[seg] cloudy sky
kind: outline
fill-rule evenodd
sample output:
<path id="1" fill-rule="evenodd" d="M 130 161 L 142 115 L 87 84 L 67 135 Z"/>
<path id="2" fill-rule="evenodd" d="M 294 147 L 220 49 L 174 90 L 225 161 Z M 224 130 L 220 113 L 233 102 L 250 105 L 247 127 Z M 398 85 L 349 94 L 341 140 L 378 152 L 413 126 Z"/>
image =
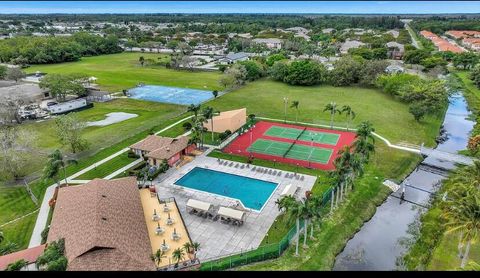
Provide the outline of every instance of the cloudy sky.
<path id="1" fill-rule="evenodd" d="M 120 1 L 116 2 L 112 1 L 18 1 L 0 1 L 0 13 L 348 13 L 352 14 L 373 13 L 410 13 L 414 14 L 457 13 L 480 13 L 480 1 L 354 1 L 331 1 L 306 2 L 298 1 L 255 1 L 251 2 L 245 1 Z"/>

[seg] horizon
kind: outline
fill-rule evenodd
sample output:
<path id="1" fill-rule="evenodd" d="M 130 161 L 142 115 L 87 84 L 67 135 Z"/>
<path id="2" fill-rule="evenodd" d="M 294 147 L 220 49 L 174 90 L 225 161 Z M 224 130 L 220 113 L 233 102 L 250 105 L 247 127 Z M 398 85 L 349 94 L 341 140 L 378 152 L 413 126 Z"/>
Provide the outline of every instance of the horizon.
<path id="1" fill-rule="evenodd" d="M 221 14 L 253 14 L 318 15 L 421 15 L 480 14 L 480 1 L 444 1 L 440 2 L 430 1 L 336 1 L 329 2 L 325 1 L 300 1 L 296 2 L 290 1 L 188 1 L 124 1 L 118 2 L 98 1 L 2 1 L 0 3 L 3 7 L 0 14 L 5 15 L 68 14 L 188 14 L 196 15 Z M 245 5 L 253 2 L 256 5 Z"/>

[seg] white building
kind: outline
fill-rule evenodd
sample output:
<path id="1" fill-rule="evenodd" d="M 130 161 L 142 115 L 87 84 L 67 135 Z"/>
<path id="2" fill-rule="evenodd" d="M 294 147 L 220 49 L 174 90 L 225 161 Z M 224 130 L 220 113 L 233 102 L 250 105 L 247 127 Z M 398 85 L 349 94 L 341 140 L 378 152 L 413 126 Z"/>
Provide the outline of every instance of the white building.
<path id="1" fill-rule="evenodd" d="M 365 45 L 366 44 L 360 41 L 354 40 L 347 40 L 341 45 L 340 50 L 341 54 L 347 54 L 349 49 L 356 48 L 358 48 Z"/>
<path id="2" fill-rule="evenodd" d="M 283 43 L 281 39 L 273 38 L 265 38 L 267 39 L 260 38 L 259 38 L 251 40 L 255 43 L 260 44 L 265 44 L 266 46 L 267 47 L 271 49 L 281 49 L 282 47 L 282 43 Z"/>
<path id="3" fill-rule="evenodd" d="M 73 100 L 64 102 L 48 106 L 47 109 L 48 110 L 53 114 L 61 114 L 88 106 L 87 105 L 86 97 Z"/>

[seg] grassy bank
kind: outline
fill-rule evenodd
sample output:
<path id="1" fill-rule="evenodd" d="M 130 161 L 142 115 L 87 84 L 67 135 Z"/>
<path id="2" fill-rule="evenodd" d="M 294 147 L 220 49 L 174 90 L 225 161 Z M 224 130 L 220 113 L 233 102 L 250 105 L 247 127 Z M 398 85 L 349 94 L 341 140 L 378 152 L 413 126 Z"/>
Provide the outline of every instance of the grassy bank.
<path id="1" fill-rule="evenodd" d="M 211 90 L 220 90 L 218 80 L 220 76 L 220 72 L 199 72 L 179 71 L 162 67 L 141 66 L 139 62 L 139 57 L 142 56 L 146 59 L 152 59 L 156 61 L 160 58 L 165 60 L 166 54 L 125 52 L 120 54 L 103 55 L 91 57 L 84 57 L 79 61 L 66 63 L 46 65 L 39 65 L 31 66 L 25 70 L 29 73 L 34 73 L 38 71 L 46 73 L 83 73 L 97 78 L 97 82 L 102 89 L 112 92 L 116 92 L 134 87 L 141 82 L 151 85 L 160 85 Z"/>

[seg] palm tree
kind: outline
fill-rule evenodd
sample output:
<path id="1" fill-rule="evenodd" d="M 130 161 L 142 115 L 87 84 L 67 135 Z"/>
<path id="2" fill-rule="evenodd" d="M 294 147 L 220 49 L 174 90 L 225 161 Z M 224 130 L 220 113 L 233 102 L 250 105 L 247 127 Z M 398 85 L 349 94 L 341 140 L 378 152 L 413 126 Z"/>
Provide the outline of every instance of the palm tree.
<path id="1" fill-rule="evenodd" d="M 2 232 L 0 229 L 0 244 L 3 242 L 4 238 L 3 230 Z"/>
<path id="2" fill-rule="evenodd" d="M 324 109 L 323 112 L 328 111 L 330 112 L 331 117 L 330 121 L 331 129 L 333 129 L 333 124 L 334 116 L 336 113 L 341 114 L 341 111 L 337 108 L 337 104 L 334 102 L 330 102 L 332 103 L 327 104 Z"/>
<path id="3" fill-rule="evenodd" d="M 375 146 L 373 142 L 362 137 L 358 137 L 354 142 L 353 144 L 355 153 L 359 154 L 365 162 L 368 162 L 371 153 L 375 152 Z"/>
<path id="4" fill-rule="evenodd" d="M 296 202 L 295 198 L 293 196 L 289 195 L 285 196 L 284 196 L 279 199 L 276 200 L 275 203 L 278 207 L 279 211 L 285 210 L 286 211 L 290 205 Z"/>
<path id="5" fill-rule="evenodd" d="M 356 117 L 356 114 L 349 105 L 344 105 L 341 110 L 342 113 L 346 113 L 345 114 L 347 118 L 347 131 L 349 130 L 349 126 L 351 121 Z"/>
<path id="6" fill-rule="evenodd" d="M 192 253 L 193 249 L 192 251 L 192 244 L 188 241 L 183 245 L 183 250 L 184 248 L 185 252 L 190 253 Z"/>
<path id="7" fill-rule="evenodd" d="M 140 56 L 139 59 L 139 61 L 142 67 L 143 67 L 145 60 L 143 56 Z"/>
<path id="8" fill-rule="evenodd" d="M 212 142 L 214 142 L 214 131 L 213 126 L 214 122 L 213 119 L 214 115 L 218 113 L 212 107 L 208 107 L 208 106 L 204 108 L 202 113 L 206 123 L 209 119 L 211 123 L 211 128 Z"/>
<path id="9" fill-rule="evenodd" d="M 194 252 L 194 260 L 196 260 L 197 253 L 200 248 L 200 243 L 198 242 L 193 242 L 192 244 L 192 248 Z"/>
<path id="10" fill-rule="evenodd" d="M 374 129 L 372 124 L 368 121 L 364 121 L 360 123 L 357 128 L 356 135 L 357 138 L 363 138 L 367 140 L 369 139 L 374 142 L 375 140 L 375 139 L 372 133 L 375 132 L 375 129 Z"/>
<path id="11" fill-rule="evenodd" d="M 310 238 L 314 238 L 313 234 L 314 230 L 314 224 L 312 224 L 316 221 L 319 221 L 321 217 L 320 211 L 322 200 L 321 196 L 313 195 L 308 199 L 307 200 L 307 205 L 311 222 L 310 225 Z"/>
<path id="12" fill-rule="evenodd" d="M 298 122 L 298 115 L 299 101 L 294 100 L 291 105 L 290 108 L 295 108 L 296 110 L 296 122 Z"/>
<path id="13" fill-rule="evenodd" d="M 300 230 L 299 232 L 300 226 L 300 218 L 304 216 L 303 204 L 299 202 L 297 202 L 294 198 L 294 202 L 289 202 L 287 203 L 287 207 L 285 208 L 287 215 L 288 219 L 295 219 L 296 223 L 296 243 L 295 256 L 298 256 L 299 254 L 298 250 L 299 246 L 299 240 L 300 234 L 299 236 Z"/>
<path id="14" fill-rule="evenodd" d="M 158 265 L 161 261 L 163 257 L 164 258 L 166 257 L 165 252 L 160 249 L 158 249 L 155 253 L 151 255 L 151 259 Z"/>
<path id="15" fill-rule="evenodd" d="M 79 163 L 75 160 L 65 160 L 60 150 L 56 149 L 52 154 L 48 155 L 48 160 L 43 171 L 43 180 L 50 179 L 50 178 L 54 179 L 58 186 L 60 185 L 57 177 L 61 169 L 63 169 L 65 184 L 67 184 L 66 165 L 71 164 L 75 164 Z"/>
<path id="16" fill-rule="evenodd" d="M 460 267 L 464 268 L 468 260 L 471 244 L 475 242 L 478 238 L 480 230 L 480 196 L 476 187 L 472 187 L 471 184 L 460 184 L 456 187 L 463 187 L 463 190 L 457 191 L 452 191 L 450 199 L 446 203 L 445 210 L 442 215 L 446 220 L 445 226 L 447 227 L 446 233 L 460 232 L 462 236 L 460 240 L 463 244 L 466 244 L 466 248 L 461 263 Z"/>
<path id="17" fill-rule="evenodd" d="M 187 108 L 187 112 L 193 112 L 194 116 L 193 122 L 195 122 L 196 121 L 198 116 L 198 111 L 199 113 L 201 107 L 200 103 L 199 105 L 192 104 Z"/>
<path id="18" fill-rule="evenodd" d="M 0 247 L 0 256 L 6 255 L 14 252 L 17 251 L 18 247 L 18 245 L 16 243 L 12 242 L 7 242 L 6 244 Z"/>
<path id="19" fill-rule="evenodd" d="M 172 258 L 174 259 L 175 263 L 175 268 L 177 268 L 180 261 L 184 259 L 184 253 L 182 249 L 180 248 L 176 248 L 172 253 Z"/>

